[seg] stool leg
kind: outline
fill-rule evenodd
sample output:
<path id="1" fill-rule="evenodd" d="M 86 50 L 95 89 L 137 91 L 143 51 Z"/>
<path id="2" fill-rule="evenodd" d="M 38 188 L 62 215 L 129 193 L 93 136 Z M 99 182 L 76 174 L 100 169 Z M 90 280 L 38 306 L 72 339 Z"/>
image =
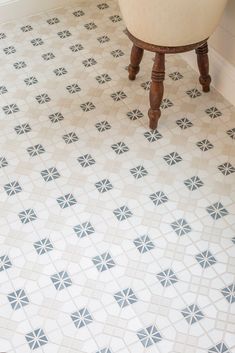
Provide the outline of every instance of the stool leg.
<path id="1" fill-rule="evenodd" d="M 156 53 L 152 71 L 152 80 L 150 88 L 150 108 L 148 112 L 149 119 L 150 119 L 149 126 L 152 130 L 157 128 L 158 121 L 161 115 L 160 105 L 161 105 L 162 100 L 164 91 L 164 87 L 163 82 L 165 78 L 165 54 L 160 53 Z"/>
<path id="2" fill-rule="evenodd" d="M 208 45 L 206 41 L 202 46 L 198 47 L 195 51 L 196 51 L 197 57 L 198 66 L 200 74 L 199 81 L 202 86 L 203 92 L 209 92 L 210 90 L 211 76 L 210 78 L 209 72 L 209 68 L 208 49 Z"/>
<path id="3" fill-rule="evenodd" d="M 140 69 L 140 66 L 139 66 L 143 56 L 144 51 L 143 49 L 138 47 L 137 47 L 134 43 L 131 51 L 130 62 L 130 63 L 128 67 L 129 77 L 130 80 L 135 80 L 136 76 Z"/>

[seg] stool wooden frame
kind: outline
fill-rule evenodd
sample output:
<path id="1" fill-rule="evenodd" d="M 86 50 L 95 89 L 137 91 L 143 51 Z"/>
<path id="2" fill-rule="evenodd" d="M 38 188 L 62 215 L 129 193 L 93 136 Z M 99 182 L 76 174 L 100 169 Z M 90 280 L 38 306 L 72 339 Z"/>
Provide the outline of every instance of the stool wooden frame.
<path id="1" fill-rule="evenodd" d="M 163 97 L 164 91 L 165 67 L 165 54 L 182 53 L 187 51 L 196 50 L 198 66 L 200 74 L 199 81 L 202 86 L 202 90 L 209 93 L 210 89 L 211 78 L 209 74 L 209 66 L 207 38 L 200 42 L 183 46 L 170 47 L 153 45 L 142 41 L 133 36 L 128 30 L 126 32 L 133 44 L 130 57 L 130 63 L 128 67 L 129 77 L 130 80 L 134 80 L 140 69 L 140 64 L 143 56 L 144 50 L 147 50 L 156 53 L 152 70 L 150 92 L 149 96 L 150 102 L 150 108 L 148 112 L 149 120 L 149 127 L 152 129 L 157 129 L 158 121 L 161 115 L 161 111 L 160 108 Z"/>

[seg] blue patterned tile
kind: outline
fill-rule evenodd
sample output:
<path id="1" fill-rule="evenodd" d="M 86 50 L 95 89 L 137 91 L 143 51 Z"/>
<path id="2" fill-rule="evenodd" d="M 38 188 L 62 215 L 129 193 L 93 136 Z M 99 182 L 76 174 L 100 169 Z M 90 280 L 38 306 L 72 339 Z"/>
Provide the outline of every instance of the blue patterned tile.
<path id="1" fill-rule="evenodd" d="M 103 253 L 92 258 L 92 261 L 93 263 L 96 267 L 99 272 L 102 272 L 107 270 L 110 269 L 115 266 L 115 263 L 111 256 L 108 252 Z"/>
<path id="2" fill-rule="evenodd" d="M 72 284 L 72 282 L 67 272 L 65 271 L 60 271 L 60 272 L 55 274 L 51 276 L 51 280 L 54 285 L 56 290 L 60 291 L 66 288 L 71 286 Z"/>
<path id="3" fill-rule="evenodd" d="M 25 335 L 26 340 L 31 350 L 33 350 L 42 346 L 43 346 L 48 343 L 48 339 L 45 334 L 43 330 L 44 329 L 39 328 Z"/>

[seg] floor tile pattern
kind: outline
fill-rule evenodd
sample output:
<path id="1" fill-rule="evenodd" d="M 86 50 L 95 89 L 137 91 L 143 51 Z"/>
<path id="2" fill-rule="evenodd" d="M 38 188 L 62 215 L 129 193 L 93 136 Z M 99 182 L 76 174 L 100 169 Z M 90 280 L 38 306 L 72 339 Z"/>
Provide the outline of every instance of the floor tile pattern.
<path id="1" fill-rule="evenodd" d="M 166 65 L 165 95 L 162 105 L 162 116 L 157 131 L 149 130 L 147 117 L 151 67 L 153 54 L 145 53 L 137 79 L 133 82 L 126 77 L 131 45 L 125 33 L 125 27 L 115 0 L 100 1 L 76 0 L 72 5 L 0 25 L 0 324 L 0 351 L 10 353 L 143 353 L 235 353 L 235 258 L 235 108 L 212 88 L 210 93 L 202 93 L 197 74 L 177 55 L 168 55 Z"/>

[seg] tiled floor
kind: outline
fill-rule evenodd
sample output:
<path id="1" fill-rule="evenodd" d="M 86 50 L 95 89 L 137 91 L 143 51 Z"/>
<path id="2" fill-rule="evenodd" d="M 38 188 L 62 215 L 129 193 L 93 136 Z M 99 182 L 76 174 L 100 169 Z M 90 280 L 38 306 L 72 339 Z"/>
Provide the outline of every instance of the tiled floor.
<path id="1" fill-rule="evenodd" d="M 25 353 L 35 350 L 39 353 L 235 353 L 235 283 L 234 279 L 235 215 L 235 148 L 235 109 L 214 90 L 202 95 L 197 73 L 192 71 L 179 56 L 167 56 L 167 72 L 163 112 L 158 131 L 149 131 L 147 117 L 149 80 L 153 54 L 146 53 L 138 79 L 134 82 L 128 81 L 126 69 L 129 59 L 130 43 L 123 32 L 124 27 L 115 1 L 78 1 L 74 8 L 63 8 L 1 26 L 0 31 L 0 167 L 0 284 L 0 352 Z"/>

